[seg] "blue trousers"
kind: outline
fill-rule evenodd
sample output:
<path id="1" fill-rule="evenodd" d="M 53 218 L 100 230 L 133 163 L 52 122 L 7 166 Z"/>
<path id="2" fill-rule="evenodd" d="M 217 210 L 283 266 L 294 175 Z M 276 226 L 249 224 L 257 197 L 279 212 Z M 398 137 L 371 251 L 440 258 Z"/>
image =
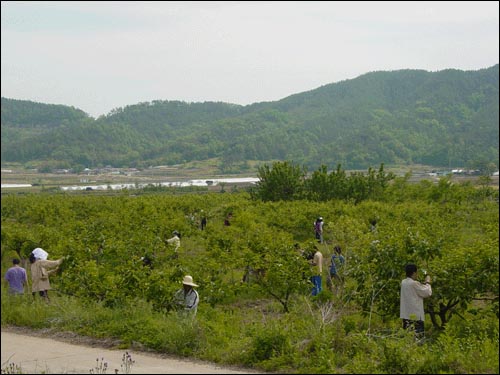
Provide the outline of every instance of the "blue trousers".
<path id="1" fill-rule="evenodd" d="M 321 292 L 322 290 L 322 279 L 321 275 L 316 275 L 311 277 L 311 281 L 313 284 L 312 295 L 315 296 Z"/>

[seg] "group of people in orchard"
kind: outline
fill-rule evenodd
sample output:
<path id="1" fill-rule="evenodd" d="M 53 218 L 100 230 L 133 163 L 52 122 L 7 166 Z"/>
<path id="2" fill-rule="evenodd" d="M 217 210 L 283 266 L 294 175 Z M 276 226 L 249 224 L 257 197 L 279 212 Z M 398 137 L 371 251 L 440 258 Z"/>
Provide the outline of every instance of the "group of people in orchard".
<path id="1" fill-rule="evenodd" d="M 424 282 L 418 280 L 417 266 L 411 262 L 405 266 L 406 278 L 402 280 L 400 291 L 400 319 L 402 319 L 402 327 L 407 330 L 411 330 L 415 332 L 415 336 L 419 341 L 424 337 L 424 299 L 432 296 L 431 277 L 423 270 Z M 333 249 L 333 253 L 330 258 L 330 263 L 328 269 L 326 283 L 328 288 L 334 293 L 338 293 L 340 287 L 344 281 L 342 274 L 342 268 L 345 263 L 345 258 L 339 245 L 335 245 Z M 311 296 L 317 296 L 322 290 L 323 260 L 323 255 L 317 246 L 314 246 L 314 253 L 308 255 L 307 259 L 309 260 L 312 267 L 312 275 L 310 279 L 312 285 Z M 314 230 L 315 238 L 319 244 L 324 244 L 323 231 L 324 220 L 320 215 L 314 222 Z M 377 229 L 377 219 L 370 219 L 370 232 L 376 235 Z"/>
<path id="2" fill-rule="evenodd" d="M 416 265 L 412 263 L 405 266 L 406 278 L 402 280 L 400 291 L 400 318 L 404 329 L 414 331 L 417 338 L 422 339 L 424 332 L 424 299 L 432 296 L 431 277 L 424 272 L 424 279 L 422 283 L 418 279 L 418 270 Z M 33 250 L 29 256 L 31 279 L 31 292 L 34 298 L 37 294 L 46 301 L 50 302 L 48 292 L 51 288 L 49 276 L 58 270 L 60 266 L 67 257 L 54 260 L 48 260 L 49 253 L 38 247 Z M 297 243 L 295 247 L 309 262 L 312 270 L 310 278 L 312 285 L 311 295 L 316 296 L 322 292 L 324 257 L 318 245 L 326 249 L 330 242 L 325 242 L 323 235 L 323 217 L 319 216 L 314 223 L 314 234 L 318 244 L 313 246 L 311 252 L 305 253 Z M 172 306 L 177 309 L 182 316 L 192 317 L 196 315 L 200 298 L 198 292 L 193 288 L 198 287 L 191 275 L 185 275 L 182 281 L 182 288 L 178 289 L 172 297 Z M 330 257 L 327 272 L 326 284 L 330 291 L 337 294 L 344 282 L 342 270 L 346 262 L 341 246 L 337 244 L 333 248 L 333 252 Z M 8 293 L 12 295 L 23 295 L 28 284 L 28 275 L 26 271 L 21 265 L 19 259 L 15 257 L 12 261 L 12 266 L 5 272 L 5 279 L 8 284 Z M 172 253 L 176 256 L 181 244 L 179 231 L 173 230 L 171 238 L 165 240 L 165 244 L 171 248 Z M 370 220 L 370 232 L 375 233 L 377 224 L 376 220 Z M 224 225 L 229 227 L 232 212 L 225 217 Z M 142 257 L 144 264 L 151 266 L 152 258 Z M 200 229 L 204 230 L 206 226 L 206 216 L 203 216 Z"/>
<path id="3" fill-rule="evenodd" d="M 343 283 L 343 278 L 341 275 L 341 269 L 345 262 L 345 258 L 342 254 L 342 248 L 337 244 L 334 248 L 334 252 L 331 256 L 327 274 L 326 283 L 329 289 L 334 293 L 338 292 L 339 288 Z M 324 289 L 322 288 L 323 282 L 323 274 L 324 256 L 317 246 L 314 246 L 314 252 L 307 257 L 306 258 L 312 267 L 312 275 L 309 279 L 313 285 L 311 293 L 313 297 L 317 295 Z"/>
<path id="4" fill-rule="evenodd" d="M 345 262 L 345 258 L 342 254 L 342 248 L 337 244 L 333 249 L 334 251 L 330 258 L 330 262 L 328 269 L 326 282 L 329 289 L 333 292 L 338 292 L 339 286 L 343 283 L 343 279 L 340 273 L 342 267 Z M 312 267 L 312 271 L 311 282 L 313 285 L 311 293 L 314 296 L 318 295 L 322 290 L 323 261 L 324 263 L 323 254 L 317 246 L 314 246 L 314 253 L 308 259 Z M 323 231 L 324 222 L 323 217 L 319 216 L 314 222 L 313 225 L 315 236 L 315 238 L 319 244 L 324 244 Z"/>
<path id="5" fill-rule="evenodd" d="M 31 276 L 31 291 L 34 297 L 38 293 L 44 300 L 48 302 L 50 301 L 48 292 L 51 288 L 49 277 L 49 275 L 57 271 L 65 258 L 63 258 L 56 260 L 47 260 L 49 254 L 41 248 L 36 248 L 30 253 L 29 257 Z M 28 285 L 28 278 L 25 268 L 20 266 L 20 261 L 17 257 L 12 260 L 13 266 L 6 271 L 5 278 L 9 285 L 9 294 L 16 295 L 23 295 L 25 291 L 24 287 Z"/>
<path id="6" fill-rule="evenodd" d="M 48 292 L 51 288 L 49 276 L 58 270 L 58 268 L 67 257 L 63 257 L 57 260 L 47 260 L 49 254 L 44 250 L 40 248 L 36 248 L 30 253 L 29 257 L 31 276 L 31 291 L 34 298 L 38 293 L 41 298 L 48 302 L 50 301 Z M 174 303 L 174 307 L 182 312 L 186 316 L 195 317 L 199 301 L 199 294 L 194 288 L 199 286 L 193 282 L 192 276 L 186 275 L 182 282 L 183 288 L 178 290 L 173 297 Z M 12 295 L 23 295 L 25 292 L 25 288 L 28 284 L 28 276 L 25 268 L 21 267 L 19 258 L 14 258 L 12 261 L 13 266 L 8 269 L 5 274 L 5 279 L 8 284 L 8 293 Z"/>

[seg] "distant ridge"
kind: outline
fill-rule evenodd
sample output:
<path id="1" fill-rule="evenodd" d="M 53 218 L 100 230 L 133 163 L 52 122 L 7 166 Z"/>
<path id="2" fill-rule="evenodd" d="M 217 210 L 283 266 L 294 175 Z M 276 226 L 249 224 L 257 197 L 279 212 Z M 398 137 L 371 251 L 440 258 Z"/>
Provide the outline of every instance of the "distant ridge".
<path id="1" fill-rule="evenodd" d="M 2 163 L 13 162 L 50 167 L 79 168 L 109 165 L 135 167 L 178 164 L 196 160 L 218 159 L 222 172 L 236 172 L 248 168 L 247 161 L 291 160 L 314 169 L 322 164 L 336 166 L 339 162 L 345 168 L 365 168 L 381 164 L 423 164 L 447 167 L 471 167 L 495 163 L 498 167 L 499 139 L 499 64 L 473 72 L 450 69 L 434 72 L 407 69 L 387 72 L 382 71 L 367 73 L 353 79 L 325 85 L 313 90 L 291 95 L 278 101 L 257 103 L 245 106 L 219 102 L 188 103 L 180 101 L 155 101 L 135 104 L 113 110 L 107 115 L 95 119 L 75 107 L 1 98 Z"/>

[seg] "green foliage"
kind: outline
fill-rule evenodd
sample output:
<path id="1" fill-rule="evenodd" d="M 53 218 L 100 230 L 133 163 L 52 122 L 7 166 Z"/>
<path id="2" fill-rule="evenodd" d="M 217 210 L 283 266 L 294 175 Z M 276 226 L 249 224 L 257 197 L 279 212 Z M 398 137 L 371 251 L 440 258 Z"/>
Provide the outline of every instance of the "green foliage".
<path id="1" fill-rule="evenodd" d="M 44 328 L 50 325 L 49 318 L 50 320 L 51 314 L 50 309 L 47 308 L 46 302 L 41 300 L 41 298 L 33 298 L 30 293 L 20 296 L 16 296 L 10 295 L 6 292 L 6 288 L 2 288 L 2 324 L 6 324 L 18 326 L 29 326 L 35 328 Z"/>
<path id="2" fill-rule="evenodd" d="M 338 163 L 337 169 L 328 174 L 327 166 L 323 165 L 309 177 L 306 177 L 306 166 L 301 168 L 292 162 L 274 162 L 271 168 L 266 164 L 259 168 L 259 181 L 252 191 L 253 196 L 264 201 L 286 201 L 304 199 L 315 201 L 326 201 L 334 199 L 352 200 L 355 204 L 368 199 L 374 199 L 378 200 L 383 198 L 390 181 L 395 178 L 394 173 L 385 173 L 383 163 L 376 174 L 373 169 L 369 168 L 367 174 L 352 171 L 349 177 Z"/>
<path id="3" fill-rule="evenodd" d="M 264 276 L 258 280 L 263 290 L 281 303 L 285 312 L 289 312 L 289 302 L 292 296 L 297 293 L 305 295 L 310 288 L 309 278 L 310 274 L 310 266 L 302 256 L 293 248 L 283 246 L 279 241 L 277 246 L 268 248 L 264 258 L 265 265 L 262 268 Z"/>
<path id="4" fill-rule="evenodd" d="M 378 231 L 377 237 L 369 245 L 364 241 L 359 242 L 364 248 L 356 251 L 346 270 L 357 282 L 355 297 L 367 312 L 374 311 L 383 315 L 396 315 L 399 310 L 399 281 L 404 278 L 403 265 L 412 262 L 429 271 L 433 278 L 433 296 L 426 301 L 426 311 L 430 313 L 431 320 L 435 328 L 443 328 L 454 313 L 461 314 L 474 299 L 490 295 L 498 296 L 498 288 L 494 287 L 498 280 L 498 228 L 496 224 L 487 231 L 475 231 L 471 226 L 482 222 L 484 213 L 473 209 L 465 213 L 461 208 L 450 204 L 439 207 L 426 207 L 425 216 L 420 208 L 409 203 L 401 205 L 392 205 L 391 212 L 379 213 L 381 221 L 390 220 L 391 226 Z M 459 220 L 457 215 L 465 215 L 468 220 Z M 390 213 L 391 219 L 383 218 Z M 498 220 L 495 213 L 493 220 Z"/>
<path id="5" fill-rule="evenodd" d="M 254 337 L 252 345 L 252 350 L 249 359 L 250 363 L 256 363 L 268 360 L 275 356 L 279 356 L 286 352 L 290 345 L 288 341 L 288 337 L 280 330 L 276 329 L 272 329 L 265 331 L 260 331 L 257 336 Z"/>
<path id="6" fill-rule="evenodd" d="M 456 166 L 481 169 L 483 173 L 498 168 L 499 110 L 498 65 L 473 72 L 450 70 L 431 72 L 408 70 L 369 73 L 351 80 L 327 85 L 274 102 L 258 103 L 246 106 L 215 102 L 191 103 L 176 101 L 157 101 L 139 103 L 110 111 L 108 115 L 93 119 L 75 108 L 2 98 L 1 160 L 34 164 L 45 169 L 113 166 L 142 168 L 154 165 L 177 164 L 198 160 L 216 159 L 222 173 L 246 170 L 248 160 L 267 162 L 275 160 L 293 160 L 312 169 L 340 163 L 349 169 L 363 169 L 382 164 L 422 164 L 452 168 Z"/>
<path id="7" fill-rule="evenodd" d="M 283 200 L 287 201 L 300 198 L 302 194 L 304 180 L 306 173 L 305 168 L 301 169 L 301 167 L 291 162 L 286 161 L 282 162 L 274 162 L 271 169 L 267 164 L 259 167 L 258 174 L 259 182 L 257 183 L 256 196 L 264 201 L 276 201 Z"/>
<path id="8" fill-rule="evenodd" d="M 30 127 L 34 128 L 41 127 L 55 127 L 64 122 L 78 121 L 88 118 L 87 114 L 80 110 L 75 108 L 62 105 L 58 105 L 44 104 L 35 102 L 4 98 L 2 96 L 1 101 L 2 112 L 1 110 L 1 120 L 2 126 L 11 126 Z"/>
<path id="9" fill-rule="evenodd" d="M 321 373 L 435 373 L 498 372 L 498 205 L 494 193 L 478 194 L 480 188 L 459 184 L 409 184 L 405 181 L 392 181 L 376 193 L 378 197 L 357 202 L 346 200 L 313 201 L 309 200 L 254 201 L 247 193 L 219 194 L 215 193 L 174 195 L 162 194 L 104 196 L 31 194 L 2 196 L 2 269 L 9 267 L 11 254 L 19 254 L 24 261 L 33 244 L 45 248 L 53 259 L 69 255 L 58 272 L 51 277 L 50 305 L 28 294 L 17 299 L 7 295 L 2 284 L 2 325 L 15 325 L 75 332 L 86 336 L 118 338 L 124 348 L 136 343 L 156 351 L 249 366 L 270 371 Z M 433 296 L 425 302 L 427 340 L 422 346 L 399 328 L 399 290 L 406 263 L 411 261 L 428 270 L 433 279 Z M 339 243 L 347 260 L 343 268 L 344 286 L 338 294 L 326 291 L 316 298 L 310 298 L 309 265 L 295 248 L 296 242 L 302 250 L 319 245 L 327 263 L 335 245 Z M 185 274 L 190 274 L 199 286 L 200 304 L 196 320 L 183 320 L 172 307 L 171 299 Z M 312 221 L 319 215 L 324 216 L 326 244 L 318 245 L 312 232 Z M 165 241 L 175 228 L 181 232 L 181 246 L 175 259 Z M 201 231 L 190 218 L 202 209 L 210 215 L 207 228 Z M 151 268 L 143 265 L 141 257 L 150 253 L 154 260 Z M 229 227 L 222 224 L 228 212 L 234 213 Z M 376 218 L 376 230 L 371 230 L 370 221 Z M 244 283 L 243 277 L 248 269 L 253 271 Z"/>

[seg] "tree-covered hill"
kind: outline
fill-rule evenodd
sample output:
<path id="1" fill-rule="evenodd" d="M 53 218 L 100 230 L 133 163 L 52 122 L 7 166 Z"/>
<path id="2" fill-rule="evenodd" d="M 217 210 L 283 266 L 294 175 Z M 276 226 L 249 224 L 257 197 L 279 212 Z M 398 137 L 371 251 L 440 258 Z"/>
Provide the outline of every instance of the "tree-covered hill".
<path id="1" fill-rule="evenodd" d="M 85 119 L 89 117 L 84 111 L 75 108 L 63 105 L 59 105 L 45 104 L 29 101 L 10 99 L 1 97 L 1 119 L 2 131 L 6 127 L 44 127 L 49 128 L 56 127 L 61 125 L 74 123 Z"/>
<path id="2" fill-rule="evenodd" d="M 499 140 L 499 65 L 476 71 L 445 70 L 437 72 L 406 70 L 367 73 L 355 79 L 329 84 L 307 92 L 295 94 L 278 101 L 258 103 L 246 106 L 216 102 L 192 103 L 160 100 L 132 105 L 112 110 L 109 114 L 95 119 L 72 107 L 1 98 L 2 162 L 49 163 L 55 166 L 73 167 L 77 166 L 92 167 L 103 165 L 146 167 L 150 165 L 182 163 L 187 161 L 219 158 L 222 170 L 236 170 L 248 160 L 291 160 L 315 168 L 322 164 L 364 169 L 371 166 L 416 163 L 447 167 L 479 167 L 492 163 L 498 165 Z"/>

